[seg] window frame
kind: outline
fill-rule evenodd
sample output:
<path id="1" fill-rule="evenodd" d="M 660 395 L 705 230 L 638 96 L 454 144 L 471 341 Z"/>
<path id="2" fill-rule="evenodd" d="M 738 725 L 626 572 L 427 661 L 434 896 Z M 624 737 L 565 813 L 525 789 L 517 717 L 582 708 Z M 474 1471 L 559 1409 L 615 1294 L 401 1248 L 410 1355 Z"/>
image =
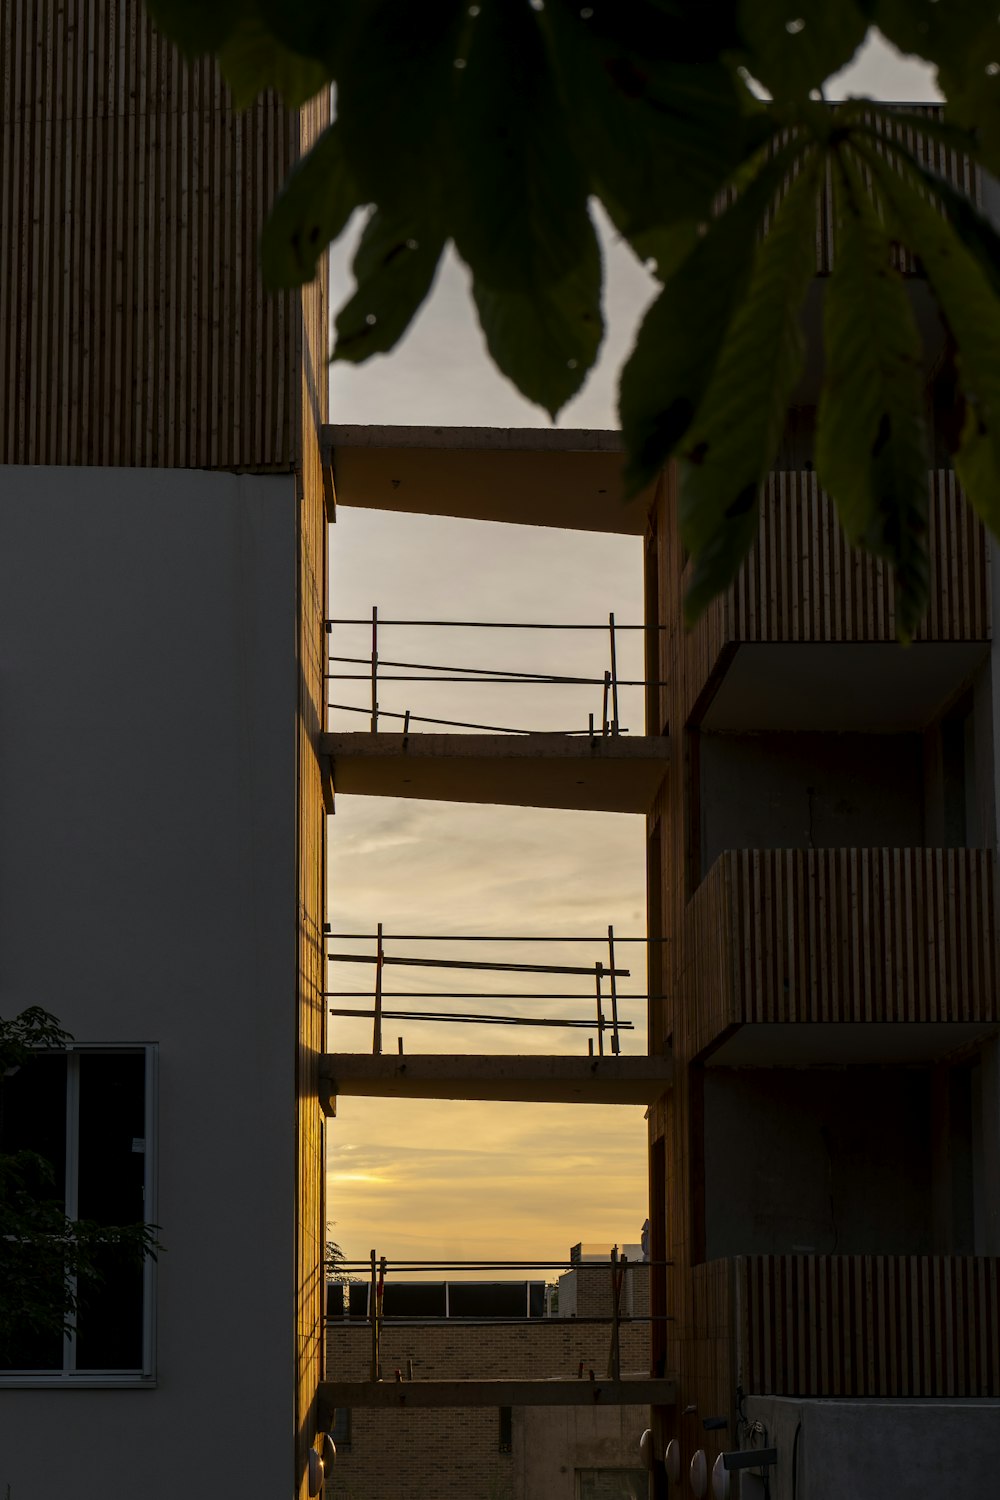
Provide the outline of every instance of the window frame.
<path id="1" fill-rule="evenodd" d="M 157 1162 L 156 1139 L 158 1064 L 156 1043 L 69 1043 L 61 1052 L 39 1051 L 39 1055 L 66 1055 L 66 1127 L 65 1210 L 69 1218 L 76 1218 L 79 1192 L 79 1132 L 80 1060 L 83 1055 L 141 1055 L 144 1059 L 144 1168 L 143 1183 L 144 1223 L 150 1225 L 157 1220 Z M 96 1388 L 153 1388 L 156 1384 L 156 1262 L 147 1254 L 142 1266 L 142 1367 L 138 1370 L 76 1370 L 76 1329 L 72 1326 L 63 1337 L 63 1369 L 0 1371 L 0 1389 L 46 1387 L 91 1389 Z"/>

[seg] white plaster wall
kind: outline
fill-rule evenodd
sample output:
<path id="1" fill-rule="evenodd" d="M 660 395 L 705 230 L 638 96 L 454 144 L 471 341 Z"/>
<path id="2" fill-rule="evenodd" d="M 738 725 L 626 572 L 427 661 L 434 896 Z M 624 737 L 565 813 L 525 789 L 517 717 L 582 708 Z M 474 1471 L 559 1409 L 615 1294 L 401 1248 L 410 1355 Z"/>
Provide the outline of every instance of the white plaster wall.
<path id="1" fill-rule="evenodd" d="M 141 1493 L 148 1500 L 239 1493 L 246 1500 L 291 1496 L 293 1475 L 294 1229 L 296 562 L 294 479 L 187 472 L 3 467 L 0 471 L 0 1015 L 36 1002 L 55 1012 L 80 1042 L 156 1042 L 159 1049 L 158 1218 L 165 1247 L 158 1271 L 156 1389 L 0 1389 L 0 1494 L 10 1485 L 10 1500 L 45 1500 L 67 1484 L 77 1500 Z"/>

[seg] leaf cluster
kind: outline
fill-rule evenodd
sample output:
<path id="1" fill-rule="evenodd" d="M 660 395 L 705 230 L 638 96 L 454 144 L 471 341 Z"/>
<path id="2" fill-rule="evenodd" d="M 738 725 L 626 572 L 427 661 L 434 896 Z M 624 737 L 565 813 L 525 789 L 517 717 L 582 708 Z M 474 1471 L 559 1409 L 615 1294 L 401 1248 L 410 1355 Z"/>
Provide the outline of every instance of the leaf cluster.
<path id="1" fill-rule="evenodd" d="M 1000 173 L 1000 16 L 988 0 L 679 0 L 436 0 L 429 6 L 387 0 L 146 0 L 156 19 L 189 54 L 215 53 L 238 102 L 275 87 L 293 107 L 325 87 L 336 87 L 336 119 L 287 179 L 263 233 L 262 266 L 272 288 L 302 285 L 359 207 L 368 213 L 353 267 L 357 289 L 337 314 L 334 358 L 359 362 L 395 346 L 425 300 L 449 242 L 467 267 L 480 324 L 493 362 L 530 399 L 554 414 L 580 389 L 602 343 L 602 269 L 591 206 L 599 201 L 619 233 L 662 282 L 621 377 L 620 414 L 632 491 L 649 482 L 671 456 L 680 460 L 682 533 L 696 564 L 687 608 L 692 617 L 731 579 L 755 531 L 760 488 L 775 458 L 804 362 L 801 310 L 815 273 L 814 227 L 820 193 L 834 195 L 836 257 L 824 304 L 825 369 L 819 402 L 816 464 L 850 538 L 895 564 L 900 635 L 911 636 L 926 601 L 927 397 L 921 338 L 898 266 L 900 245 L 918 258 L 940 313 L 956 393 L 953 460 L 973 506 L 996 528 L 999 495 L 1000 241 L 969 200 L 925 169 L 919 141 L 929 137 Z M 848 63 L 871 28 L 933 65 L 948 105 L 946 121 L 853 102 L 831 109 L 822 102 L 822 84 Z"/>

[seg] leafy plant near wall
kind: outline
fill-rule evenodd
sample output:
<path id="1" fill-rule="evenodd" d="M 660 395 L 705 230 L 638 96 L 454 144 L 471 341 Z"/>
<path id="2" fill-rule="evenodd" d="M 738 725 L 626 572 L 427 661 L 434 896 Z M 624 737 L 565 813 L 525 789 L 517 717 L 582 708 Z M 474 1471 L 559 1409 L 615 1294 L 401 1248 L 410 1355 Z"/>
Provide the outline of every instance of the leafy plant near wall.
<path id="1" fill-rule="evenodd" d="M 598 199 L 621 235 L 662 281 L 620 378 L 620 414 L 633 492 L 651 480 L 670 456 L 679 459 L 681 536 L 696 561 L 686 607 L 692 620 L 732 578 L 755 533 L 761 485 L 776 456 L 805 356 L 800 312 L 815 270 L 816 197 L 832 182 L 837 266 L 824 294 L 826 363 L 817 416 L 816 467 L 851 540 L 894 563 L 900 636 L 911 636 L 927 603 L 928 446 L 920 332 L 891 250 L 901 243 L 920 260 L 946 332 L 944 373 L 955 393 L 947 427 L 956 469 L 970 501 L 995 532 L 1000 522 L 1000 237 L 963 194 L 928 170 L 902 135 L 933 139 L 1000 174 L 1000 17 L 994 0 L 573 0 L 223 0 L 146 0 L 154 17 L 189 55 L 214 53 L 240 105 L 272 86 L 294 107 L 334 83 L 337 118 L 285 182 L 262 235 L 263 274 L 272 289 L 302 285 L 359 206 L 370 210 L 352 267 L 358 288 L 337 313 L 334 358 L 359 362 L 396 345 L 426 297 L 449 241 L 470 271 L 475 306 L 492 360 L 526 397 L 555 414 L 581 386 L 602 342 L 602 266 L 589 203 Z M 829 108 L 821 86 L 849 61 L 871 28 L 934 66 L 948 109 L 940 121 L 855 101 Z"/>
<path id="2" fill-rule="evenodd" d="M 153 1225 L 108 1225 L 82 1219 L 71 1219 L 65 1214 L 51 1163 L 32 1150 L 0 1153 L 0 1358 L 11 1343 L 35 1336 L 65 1332 L 72 1324 L 79 1307 L 78 1287 L 100 1282 L 108 1272 L 107 1251 L 111 1250 L 128 1265 L 161 1249 Z M 29 1063 L 38 1050 L 61 1050 L 71 1038 L 54 1016 L 39 1007 L 30 1007 L 11 1019 L 0 1018 L 0 1134 L 2 1138 L 4 1081 Z"/>

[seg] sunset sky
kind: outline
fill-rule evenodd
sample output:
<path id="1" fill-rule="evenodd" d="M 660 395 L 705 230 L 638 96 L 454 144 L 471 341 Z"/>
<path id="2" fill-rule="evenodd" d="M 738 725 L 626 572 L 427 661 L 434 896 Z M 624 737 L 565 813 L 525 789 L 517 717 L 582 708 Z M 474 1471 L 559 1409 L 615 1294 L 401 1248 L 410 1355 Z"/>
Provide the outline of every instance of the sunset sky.
<path id="1" fill-rule="evenodd" d="M 352 1259 L 374 1247 L 389 1257 L 562 1259 L 575 1241 L 635 1241 L 646 1213 L 646 1130 L 642 1109 L 342 1100 L 329 1129 L 328 1204 L 331 1232 Z M 644 821 L 636 816 L 479 807 L 341 796 L 329 837 L 329 917 L 336 931 L 372 932 L 380 919 L 390 933 L 508 932 L 591 936 L 644 933 Z M 409 618 L 606 622 L 610 610 L 624 623 L 641 622 L 641 544 L 638 539 L 341 510 L 331 542 L 331 615 Z M 493 370 L 484 354 L 461 268 L 449 260 L 413 330 L 396 353 L 361 367 L 332 367 L 331 420 L 341 423 L 543 426 L 548 421 Z M 606 664 L 605 637 L 401 631 L 383 633 L 381 654 L 435 662 L 467 662 L 600 676 Z M 380 692 L 382 707 L 530 727 L 584 725 L 588 710 L 600 713 L 600 689 L 445 687 L 429 684 Z M 602 224 L 609 330 L 600 361 L 580 395 L 559 416 L 562 427 L 614 427 L 616 375 L 655 284 Z M 386 1051 L 402 1031 L 408 1051 L 586 1051 L 586 1032 L 420 1025 L 386 1022 Z M 933 99 L 926 70 L 872 46 L 828 94 L 857 92 L 904 100 Z M 331 1050 L 368 1050 L 370 1024 L 339 1019 L 330 1024 Z M 351 235 L 334 252 L 333 307 L 350 291 Z M 337 987 L 364 989 L 372 974 L 346 964 L 330 974 Z M 369 648 L 363 628 L 338 633 L 341 653 L 361 655 Z M 625 989 L 644 990 L 640 947 L 618 954 L 634 971 Z M 633 697 L 621 714 L 633 732 L 642 732 L 640 705 Z M 340 685 L 337 701 L 365 703 L 364 685 Z M 622 1039 L 625 1052 L 644 1051 L 642 1027 Z M 520 953 L 510 956 L 580 962 L 569 948 L 565 956 Z M 361 715 L 339 715 L 336 727 L 363 728 Z M 390 970 L 393 988 L 419 988 Z M 642 1021 L 641 1003 L 622 1012 Z M 588 946 L 583 963 L 603 956 Z"/>

